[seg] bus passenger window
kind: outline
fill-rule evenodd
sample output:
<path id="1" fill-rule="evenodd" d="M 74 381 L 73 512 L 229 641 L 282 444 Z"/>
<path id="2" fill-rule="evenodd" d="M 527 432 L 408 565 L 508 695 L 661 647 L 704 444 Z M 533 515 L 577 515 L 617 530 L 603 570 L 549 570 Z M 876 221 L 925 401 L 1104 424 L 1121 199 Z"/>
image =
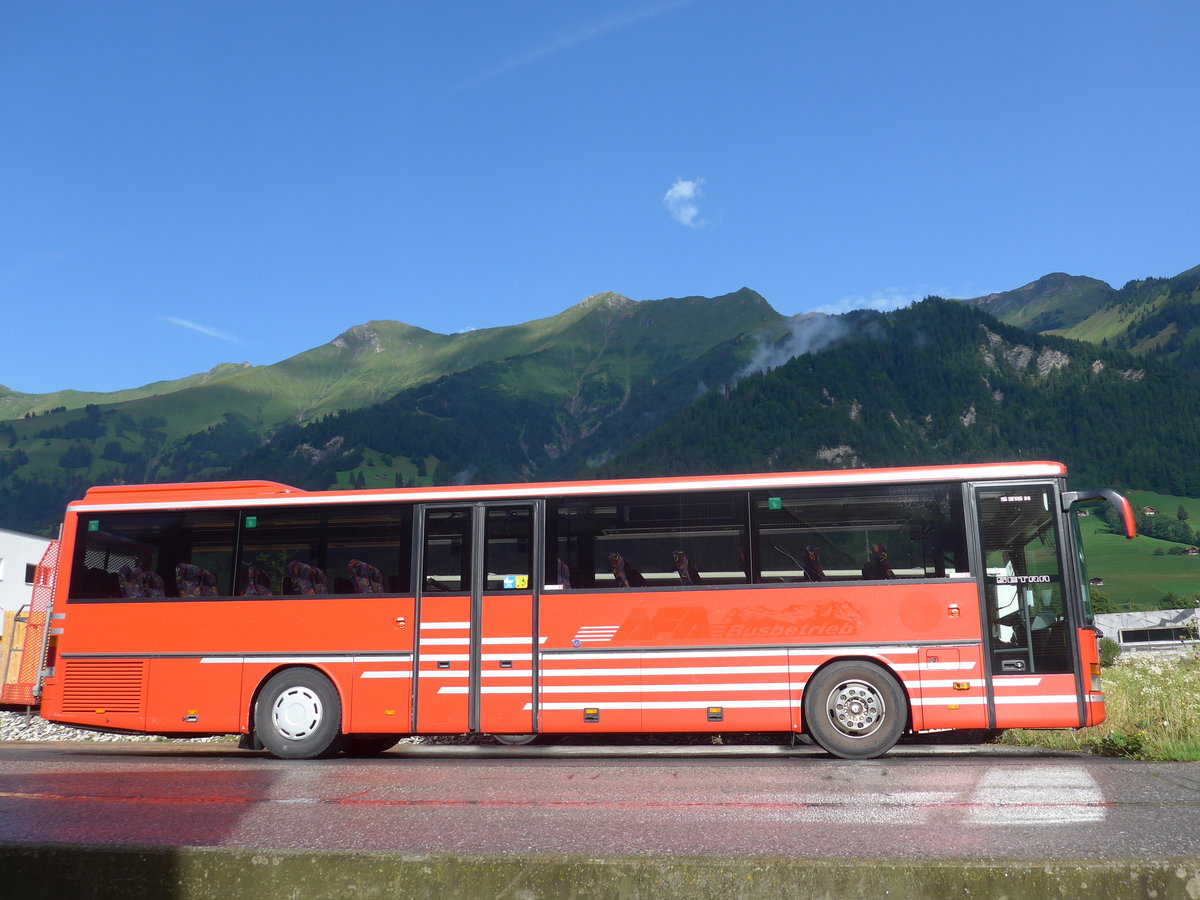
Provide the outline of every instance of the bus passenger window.
<path id="1" fill-rule="evenodd" d="M 403 504 L 368 504 L 246 509 L 242 510 L 242 544 L 239 595 L 327 596 L 410 592 L 410 549 L 412 529 L 412 508 Z"/>
<path id="2" fill-rule="evenodd" d="M 749 556 L 745 493 L 692 491 L 559 499 L 548 501 L 545 585 L 550 589 L 572 589 L 689 588 L 714 585 L 746 584 L 749 579 L 746 562 Z"/>
<path id="3" fill-rule="evenodd" d="M 183 512 L 151 512 L 86 514 L 79 517 L 69 601 L 103 599 L 147 600 L 227 595 L 231 594 L 236 526 L 235 514 L 224 510 L 199 510 Z"/>
<path id="4" fill-rule="evenodd" d="M 874 487 L 818 488 L 790 488 L 754 493 L 751 498 L 756 554 L 754 567 L 755 580 L 762 583 L 796 583 L 845 580 L 885 580 L 911 578 L 969 577 L 961 487 L 954 485 L 891 484 Z"/>

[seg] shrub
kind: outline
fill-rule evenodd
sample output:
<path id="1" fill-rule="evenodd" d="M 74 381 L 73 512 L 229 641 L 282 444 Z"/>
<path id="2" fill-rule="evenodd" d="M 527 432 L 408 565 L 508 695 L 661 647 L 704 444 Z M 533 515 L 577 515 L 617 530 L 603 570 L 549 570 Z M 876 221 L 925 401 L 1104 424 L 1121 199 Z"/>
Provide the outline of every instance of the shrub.
<path id="1" fill-rule="evenodd" d="M 1116 641 L 1109 637 L 1105 637 L 1100 640 L 1099 647 L 1099 661 L 1104 668 L 1108 668 L 1114 665 L 1121 652 L 1120 644 Z"/>

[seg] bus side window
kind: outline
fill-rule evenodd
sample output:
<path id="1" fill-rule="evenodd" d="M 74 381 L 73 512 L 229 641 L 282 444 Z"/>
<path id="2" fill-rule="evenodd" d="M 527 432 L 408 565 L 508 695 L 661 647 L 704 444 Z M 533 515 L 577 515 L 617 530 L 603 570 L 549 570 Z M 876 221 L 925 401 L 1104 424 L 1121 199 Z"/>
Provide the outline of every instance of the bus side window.
<path id="1" fill-rule="evenodd" d="M 893 484 L 876 486 L 813 489 L 789 488 L 755 493 L 750 497 L 756 550 L 755 571 L 757 581 L 764 583 L 956 577 L 968 577 L 965 522 L 960 488 L 956 485 L 922 484 Z"/>
<path id="2" fill-rule="evenodd" d="M 236 523 L 235 514 L 224 510 L 194 510 L 182 512 L 151 512 L 83 514 L 79 520 L 69 599 L 113 599 L 146 600 L 231 594 Z M 197 582 L 189 576 L 194 572 L 208 573 Z"/>
<path id="3" fill-rule="evenodd" d="M 410 592 L 412 510 L 408 504 L 372 504 L 242 509 L 242 519 L 239 591 L 240 595 L 331 596 Z"/>
<path id="4" fill-rule="evenodd" d="M 749 551 L 745 493 L 692 491 L 555 499 L 548 501 L 545 584 L 562 589 L 662 588 L 683 589 L 713 585 L 746 584 L 749 580 L 746 563 Z"/>

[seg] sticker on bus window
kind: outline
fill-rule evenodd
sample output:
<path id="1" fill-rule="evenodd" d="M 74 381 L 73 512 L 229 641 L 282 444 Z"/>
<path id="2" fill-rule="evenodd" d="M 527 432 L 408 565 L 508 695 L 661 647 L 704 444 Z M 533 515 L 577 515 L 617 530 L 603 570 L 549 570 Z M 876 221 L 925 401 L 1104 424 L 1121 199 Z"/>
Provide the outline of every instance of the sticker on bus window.
<path id="1" fill-rule="evenodd" d="M 503 588 L 507 590 L 516 589 L 528 589 L 529 575 L 506 575 L 503 579 Z"/>
<path id="2" fill-rule="evenodd" d="M 782 510 L 782 499 L 779 497 L 768 497 L 768 510 Z"/>
<path id="3" fill-rule="evenodd" d="M 100 524 L 98 520 L 89 520 L 87 524 L 87 532 L 98 532 Z"/>

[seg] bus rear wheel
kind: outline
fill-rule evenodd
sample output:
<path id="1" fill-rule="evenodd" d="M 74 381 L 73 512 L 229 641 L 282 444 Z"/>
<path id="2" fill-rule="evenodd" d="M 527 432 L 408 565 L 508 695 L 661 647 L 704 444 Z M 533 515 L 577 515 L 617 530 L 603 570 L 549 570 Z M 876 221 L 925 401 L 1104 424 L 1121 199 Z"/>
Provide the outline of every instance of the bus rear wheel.
<path id="1" fill-rule="evenodd" d="M 883 755 L 899 740 L 906 723 L 906 705 L 902 690 L 892 677 L 875 664 L 853 661 L 835 662 L 816 673 L 804 689 L 804 715 L 807 731 L 818 745 L 833 755 L 848 759 L 874 758 Z"/>
<path id="2" fill-rule="evenodd" d="M 269 679 L 262 689 L 256 702 L 254 716 L 256 733 L 264 748 L 276 757 L 288 759 L 326 758 L 340 751 L 343 738 L 341 732 L 341 703 L 336 688 L 325 675 L 312 669 L 292 668 L 277 673 Z"/>

